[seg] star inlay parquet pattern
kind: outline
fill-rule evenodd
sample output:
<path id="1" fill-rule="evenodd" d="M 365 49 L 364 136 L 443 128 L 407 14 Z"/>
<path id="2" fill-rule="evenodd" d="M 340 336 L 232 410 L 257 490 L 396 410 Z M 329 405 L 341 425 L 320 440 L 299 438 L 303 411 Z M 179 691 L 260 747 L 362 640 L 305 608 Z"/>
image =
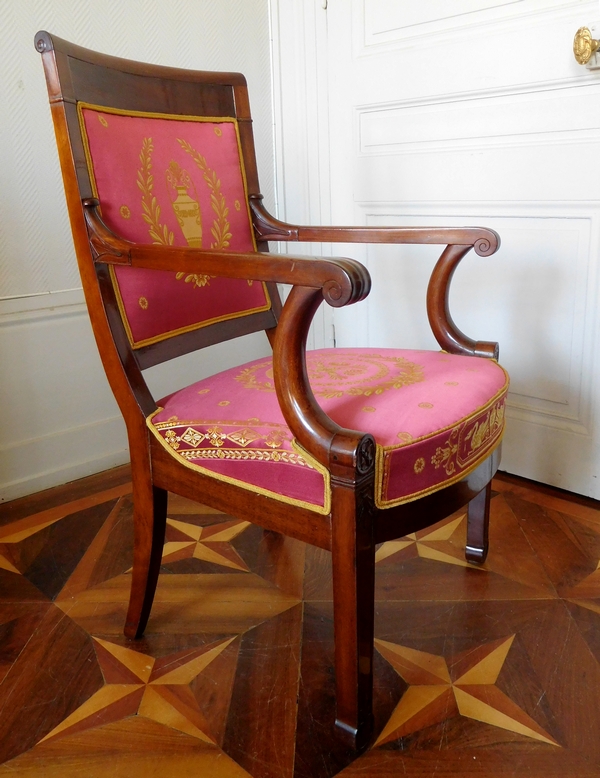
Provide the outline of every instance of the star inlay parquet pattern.
<path id="1" fill-rule="evenodd" d="M 331 778 L 335 776 L 517 776 L 579 778 L 600 774 L 600 504 L 506 476 L 494 481 L 489 558 L 480 570 L 464 562 L 465 514 L 462 510 L 432 528 L 381 545 L 376 554 L 375 732 L 371 747 L 360 757 L 350 752 L 334 731 L 333 645 L 329 554 L 175 496 L 170 499 L 162 575 L 145 638 L 128 642 L 122 634 L 129 589 L 132 541 L 132 501 L 127 469 L 120 469 L 0 507 L 0 776 L 108 776 L 195 775 L 264 778 Z"/>
<path id="2" fill-rule="evenodd" d="M 206 720 L 190 688 L 191 682 L 226 649 L 235 638 L 220 641 L 205 648 L 188 650 L 164 657 L 159 660 L 125 647 L 96 638 L 94 640 L 97 657 L 106 683 L 80 707 L 58 725 L 40 742 L 137 714 L 208 742 L 215 743 L 215 738 L 210 732 L 210 725 Z"/>
<path id="3" fill-rule="evenodd" d="M 494 641 L 447 661 L 442 657 L 384 641 L 376 640 L 376 648 L 385 657 L 404 680 L 410 685 L 403 695 L 392 716 L 376 741 L 376 745 L 382 744 L 406 734 L 410 734 L 432 724 L 436 724 L 456 714 L 525 735 L 539 741 L 558 745 L 551 737 L 505 695 L 495 684 L 515 635 Z"/>
<path id="4" fill-rule="evenodd" d="M 166 537 L 163 556 L 163 563 L 172 562 L 188 558 L 194 558 L 222 566 L 243 571 L 249 571 L 248 567 L 230 542 L 245 530 L 251 523 L 244 521 L 233 521 L 205 527 L 186 522 L 168 518 Z"/>

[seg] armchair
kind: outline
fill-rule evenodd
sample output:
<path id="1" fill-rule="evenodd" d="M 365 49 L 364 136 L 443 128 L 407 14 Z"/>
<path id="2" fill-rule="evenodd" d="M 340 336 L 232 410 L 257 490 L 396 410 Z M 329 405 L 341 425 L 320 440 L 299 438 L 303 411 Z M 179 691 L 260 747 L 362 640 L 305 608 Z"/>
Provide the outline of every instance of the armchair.
<path id="1" fill-rule="evenodd" d="M 149 618 L 160 568 L 169 491 L 332 552 L 337 726 L 356 748 L 366 747 L 372 728 L 374 585 L 376 544 L 422 529 L 468 504 L 467 560 L 481 564 L 487 555 L 490 484 L 499 463 L 508 379 L 497 361 L 498 344 L 471 340 L 457 329 L 448 310 L 448 287 L 458 263 L 472 248 L 483 258 L 497 251 L 499 236 L 487 229 L 422 228 L 306 227 L 283 223 L 266 213 L 259 190 L 246 81 L 241 74 L 197 72 L 150 65 L 105 56 L 39 31 L 34 42 L 43 59 L 75 247 L 89 313 L 103 365 L 127 426 L 132 468 L 135 533 L 131 593 L 124 634 L 140 638 Z M 426 310 L 441 352 L 375 348 L 305 351 L 310 322 L 323 300 L 334 308 L 357 303 L 369 294 L 371 280 L 365 267 L 351 259 L 268 254 L 267 241 L 424 243 L 444 246 L 428 286 Z M 273 355 L 201 380 L 162 399 L 154 399 L 142 375 L 146 368 L 203 347 L 265 329 Z M 282 307 L 276 284 L 289 283 L 293 289 Z"/>

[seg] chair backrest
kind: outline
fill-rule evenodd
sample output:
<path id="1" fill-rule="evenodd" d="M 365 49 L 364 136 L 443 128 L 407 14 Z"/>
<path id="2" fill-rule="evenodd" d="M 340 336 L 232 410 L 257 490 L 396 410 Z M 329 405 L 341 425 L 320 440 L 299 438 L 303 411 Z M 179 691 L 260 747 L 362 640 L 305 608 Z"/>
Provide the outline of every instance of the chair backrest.
<path id="1" fill-rule="evenodd" d="M 257 251 L 248 195 L 260 195 L 246 82 L 241 74 L 191 71 L 144 64 L 98 54 L 42 32 L 36 36 L 36 46 L 43 56 L 76 250 L 88 303 L 101 299 L 123 360 L 133 357 L 140 369 L 222 340 L 275 326 L 280 307 L 276 286 L 259 282 L 126 267 L 94 265 L 84 222 L 82 200 L 95 196 L 99 201 L 103 220 L 115 233 L 137 243 L 192 246 L 225 251 Z M 95 321 L 102 330 L 102 320 Z"/>

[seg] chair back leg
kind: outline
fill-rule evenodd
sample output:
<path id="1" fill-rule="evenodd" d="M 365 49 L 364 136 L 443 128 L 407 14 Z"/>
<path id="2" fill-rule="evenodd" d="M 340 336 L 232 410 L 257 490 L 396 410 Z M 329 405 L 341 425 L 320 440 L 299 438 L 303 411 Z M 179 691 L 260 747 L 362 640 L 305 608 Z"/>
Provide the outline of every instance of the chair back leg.
<path id="1" fill-rule="evenodd" d="M 467 561 L 477 564 L 483 564 L 487 556 L 489 543 L 488 536 L 491 490 L 491 480 L 484 489 L 469 502 L 467 514 L 467 539 L 465 553 Z"/>
<path id="2" fill-rule="evenodd" d="M 132 639 L 141 637 L 147 624 L 153 602 L 162 559 L 165 534 L 167 510 L 167 492 L 152 485 L 149 473 L 143 477 L 136 475 L 134 467 L 133 489 L 134 511 L 134 548 L 130 599 L 124 632 L 127 637 Z"/>

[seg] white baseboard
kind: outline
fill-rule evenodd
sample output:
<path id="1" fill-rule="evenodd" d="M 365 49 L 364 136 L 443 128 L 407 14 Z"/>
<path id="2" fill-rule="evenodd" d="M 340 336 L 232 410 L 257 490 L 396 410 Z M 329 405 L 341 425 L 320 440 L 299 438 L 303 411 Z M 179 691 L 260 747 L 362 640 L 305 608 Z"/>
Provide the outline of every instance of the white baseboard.
<path id="1" fill-rule="evenodd" d="M 37 438 L 18 442 L 0 449 L 0 502 L 11 500 L 99 472 L 129 462 L 129 453 L 124 425 L 120 416 L 87 425 L 83 425 L 58 433 L 50 434 Z"/>
<path id="2" fill-rule="evenodd" d="M 129 458 L 125 428 L 103 373 L 80 290 L 68 290 L 59 293 L 0 300 L 0 501 L 7 501 L 127 462 Z"/>
<path id="3" fill-rule="evenodd" d="M 113 467 L 129 461 L 125 426 L 106 380 L 98 355 L 80 290 L 69 290 L 52 295 L 36 295 L 25 298 L 0 300 L 0 502 L 17 498 Z M 157 366 L 146 372 L 153 393 L 159 398 L 206 375 L 267 354 L 270 350 L 264 333 L 257 333 L 181 357 L 168 364 Z"/>

